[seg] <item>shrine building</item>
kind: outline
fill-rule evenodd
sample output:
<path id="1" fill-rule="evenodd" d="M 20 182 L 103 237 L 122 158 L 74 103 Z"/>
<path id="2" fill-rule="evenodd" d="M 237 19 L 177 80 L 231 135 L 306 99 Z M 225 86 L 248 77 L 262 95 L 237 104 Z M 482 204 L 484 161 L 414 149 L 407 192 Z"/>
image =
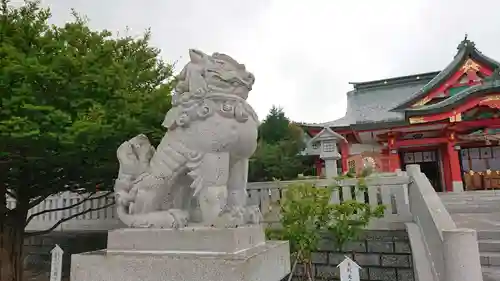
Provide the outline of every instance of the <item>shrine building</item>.
<path id="1" fill-rule="evenodd" d="M 372 81 L 350 83 L 354 87 L 347 95 L 347 111 L 344 117 L 327 123 L 302 125 L 310 138 L 305 153 L 315 158 L 315 170 L 317 176 L 328 176 L 326 170 L 338 169 L 338 173 L 358 172 L 364 167 L 363 162 L 371 162 L 379 172 L 394 172 L 399 169 L 404 170 L 407 164 L 420 164 L 421 169 L 427 176 L 437 191 L 457 191 L 500 188 L 500 63 L 481 53 L 472 41 L 466 38 L 459 44 L 457 53 L 450 63 L 441 71 L 418 74 Z"/>

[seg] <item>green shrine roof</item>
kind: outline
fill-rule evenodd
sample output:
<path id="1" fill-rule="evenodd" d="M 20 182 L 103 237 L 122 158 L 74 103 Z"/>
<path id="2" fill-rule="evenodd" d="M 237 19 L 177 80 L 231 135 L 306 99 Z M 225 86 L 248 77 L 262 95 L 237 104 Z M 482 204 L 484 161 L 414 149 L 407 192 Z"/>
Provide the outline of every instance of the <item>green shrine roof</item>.
<path id="1" fill-rule="evenodd" d="M 406 100 L 391 110 L 392 111 L 405 111 L 416 102 L 426 96 L 431 91 L 437 88 L 456 72 L 464 64 L 466 60 L 470 58 L 487 66 L 492 69 L 500 68 L 500 63 L 484 55 L 478 50 L 475 47 L 475 43 L 466 38 L 457 47 L 458 51 L 451 63 L 418 91 L 413 94 Z"/>
<path id="2" fill-rule="evenodd" d="M 458 51 L 453 60 L 444 70 L 404 76 L 365 82 L 351 82 L 354 89 L 347 93 L 347 110 L 345 116 L 333 121 L 317 124 L 312 124 L 308 126 L 325 126 L 339 128 L 371 129 L 409 124 L 405 117 L 405 111 L 412 115 L 417 111 L 421 114 L 425 114 L 425 110 L 440 110 L 439 108 L 447 108 L 474 92 L 478 95 L 493 85 L 491 82 L 465 89 L 445 100 L 432 105 L 409 109 L 408 108 L 431 91 L 439 86 L 459 69 L 468 58 L 472 59 L 492 69 L 500 68 L 500 63 L 484 55 L 476 49 L 474 43 L 466 38 L 457 47 Z"/>
<path id="3" fill-rule="evenodd" d="M 488 93 L 500 91 L 500 74 L 497 69 L 493 75 L 487 78 L 484 83 L 469 87 L 450 97 L 437 103 L 429 105 L 425 105 L 421 107 L 417 108 L 412 108 L 406 109 L 406 113 L 407 117 L 419 115 L 433 114 L 448 111 L 457 106 L 456 105 L 464 100 L 483 95 Z"/>

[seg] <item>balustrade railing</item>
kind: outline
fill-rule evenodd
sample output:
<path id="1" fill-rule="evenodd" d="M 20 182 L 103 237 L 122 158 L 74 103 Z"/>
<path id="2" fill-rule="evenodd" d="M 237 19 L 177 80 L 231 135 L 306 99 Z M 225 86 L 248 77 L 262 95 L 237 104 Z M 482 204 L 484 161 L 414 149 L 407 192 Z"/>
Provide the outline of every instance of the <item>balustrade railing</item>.
<path id="1" fill-rule="evenodd" d="M 99 192 L 92 195 L 68 192 L 64 192 L 60 194 L 49 197 L 28 211 L 28 218 L 29 222 L 26 228 L 29 231 L 43 231 L 52 227 L 61 220 L 66 220 L 54 229 L 56 231 L 75 231 L 86 230 L 91 231 L 104 230 L 108 230 L 123 226 L 117 217 L 113 203 L 113 195 L 108 192 Z M 15 199 L 7 198 L 7 207 L 11 209 L 15 207 L 16 203 Z M 92 211 L 85 212 L 90 209 Z"/>
<path id="2" fill-rule="evenodd" d="M 428 179 L 421 171 L 419 165 L 408 165 L 407 170 L 410 177 L 410 183 L 408 188 L 410 208 L 413 223 L 409 226 L 408 231 L 413 250 L 415 274 L 417 280 L 450 281 L 483 280 L 481 270 L 476 231 L 471 229 L 458 229 L 455 223 Z M 416 225 L 413 231 L 411 225 Z"/>
<path id="3" fill-rule="evenodd" d="M 262 211 L 267 222 L 273 223 L 278 221 L 277 204 L 282 197 L 288 186 L 294 183 L 311 183 L 320 188 L 337 183 L 341 187 L 333 192 L 331 198 L 331 203 L 337 203 L 353 199 L 368 203 L 374 206 L 382 204 L 386 206 L 384 219 L 397 222 L 407 221 L 410 215 L 407 200 L 406 187 L 408 183 L 408 176 L 388 176 L 384 177 L 366 178 L 367 189 L 359 194 L 358 180 L 354 179 L 347 179 L 339 181 L 321 179 L 311 180 L 265 182 L 248 183 L 248 205 L 258 205 Z M 28 216 L 37 215 L 28 223 L 27 231 L 38 231 L 48 229 L 62 219 L 73 218 L 61 224 L 53 230 L 59 231 L 78 230 L 107 230 L 123 226 L 117 217 L 114 206 L 103 207 L 113 202 L 112 194 L 105 196 L 106 192 L 99 192 L 88 198 L 86 194 L 81 194 L 66 192 L 59 195 L 51 196 L 30 210 Z M 7 204 L 9 208 L 15 207 L 15 199 L 8 199 Z M 76 215 L 90 208 L 103 208 L 78 215 Z M 47 211 L 54 209 L 65 209 L 56 211 Z"/>
<path id="4" fill-rule="evenodd" d="M 282 181 L 272 182 L 260 182 L 248 183 L 247 188 L 249 205 L 258 205 L 262 212 L 267 223 L 272 223 L 277 222 L 279 209 L 277 206 L 289 185 L 296 183 L 308 183 L 320 188 L 335 185 L 340 187 L 333 190 L 330 200 L 333 204 L 349 200 L 356 200 L 364 203 L 368 203 L 372 206 L 382 205 L 386 206 L 384 220 L 392 222 L 405 222 L 411 220 L 407 196 L 407 186 L 409 182 L 409 178 L 405 175 L 399 176 L 375 177 L 366 178 L 366 187 L 358 186 L 358 179 L 345 179 L 340 181 L 323 179 L 317 180 Z"/>

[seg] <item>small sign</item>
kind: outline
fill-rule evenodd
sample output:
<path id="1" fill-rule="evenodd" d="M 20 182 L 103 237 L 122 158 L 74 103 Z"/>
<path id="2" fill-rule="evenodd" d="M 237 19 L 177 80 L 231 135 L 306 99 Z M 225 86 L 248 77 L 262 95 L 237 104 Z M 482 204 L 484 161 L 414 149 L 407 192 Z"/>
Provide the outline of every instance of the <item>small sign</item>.
<path id="1" fill-rule="evenodd" d="M 51 255 L 51 266 L 50 281 L 61 281 L 62 275 L 62 265 L 63 255 L 64 251 L 60 248 L 60 246 L 56 244 L 56 246 L 50 251 Z"/>
<path id="2" fill-rule="evenodd" d="M 337 266 L 340 270 L 340 280 L 343 281 L 359 281 L 360 279 L 360 275 L 359 271 L 362 268 L 348 257 L 346 256 L 344 260 Z"/>

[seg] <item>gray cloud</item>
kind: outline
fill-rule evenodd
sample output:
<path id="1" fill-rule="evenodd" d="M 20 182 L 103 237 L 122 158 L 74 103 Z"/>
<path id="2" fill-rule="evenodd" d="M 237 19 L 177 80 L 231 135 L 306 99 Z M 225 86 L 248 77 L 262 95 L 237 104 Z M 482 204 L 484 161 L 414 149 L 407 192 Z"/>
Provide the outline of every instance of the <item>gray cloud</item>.
<path id="1" fill-rule="evenodd" d="M 249 99 L 262 119 L 273 104 L 281 105 L 293 120 L 312 122 L 328 121 L 341 117 L 345 111 L 345 94 L 350 88 L 349 81 L 371 80 L 442 69 L 451 61 L 459 43 L 467 32 L 478 48 L 491 57 L 500 59 L 500 18 L 496 15 L 500 7 L 500 1 L 488 0 L 469 1 L 463 0 L 409 0 L 405 1 L 389 0 L 360 0 L 354 1 L 304 0 L 153 0 L 143 1 L 121 0 L 75 0 L 71 1 L 51 0 L 42 0 L 43 4 L 50 6 L 53 12 L 53 23 L 62 23 L 70 18 L 70 7 L 90 18 L 92 27 L 124 32 L 126 25 L 132 34 L 139 34 L 151 26 L 153 33 L 153 44 L 162 49 L 162 56 L 168 61 L 178 61 L 181 65 L 186 62 L 188 48 L 199 48 L 207 52 L 226 52 L 245 64 L 256 76 L 256 84 Z"/>

